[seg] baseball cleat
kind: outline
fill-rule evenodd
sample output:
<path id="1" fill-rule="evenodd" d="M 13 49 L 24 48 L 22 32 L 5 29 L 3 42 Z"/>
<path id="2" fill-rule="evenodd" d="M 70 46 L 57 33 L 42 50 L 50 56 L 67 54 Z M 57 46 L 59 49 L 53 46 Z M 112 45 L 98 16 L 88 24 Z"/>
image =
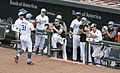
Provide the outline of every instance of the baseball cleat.
<path id="1" fill-rule="evenodd" d="M 31 62 L 27 62 L 28 65 L 33 65 L 35 64 Z"/>
<path id="2" fill-rule="evenodd" d="M 15 63 L 19 64 L 18 63 L 18 56 L 15 56 L 14 59 L 15 59 Z"/>

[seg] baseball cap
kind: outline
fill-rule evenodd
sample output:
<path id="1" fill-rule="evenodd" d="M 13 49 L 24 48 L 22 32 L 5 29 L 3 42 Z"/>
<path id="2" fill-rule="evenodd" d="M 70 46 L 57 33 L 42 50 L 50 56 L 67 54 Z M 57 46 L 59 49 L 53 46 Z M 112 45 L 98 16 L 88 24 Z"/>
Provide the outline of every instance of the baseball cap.
<path id="1" fill-rule="evenodd" d="M 56 18 L 58 19 L 62 19 L 62 16 L 61 15 L 57 15 Z"/>
<path id="2" fill-rule="evenodd" d="M 109 25 L 113 25 L 115 23 L 113 21 L 109 21 L 108 24 Z"/>
<path id="3" fill-rule="evenodd" d="M 47 9 L 43 8 L 42 7 L 41 12 L 46 12 L 46 10 Z"/>
<path id="4" fill-rule="evenodd" d="M 83 17 L 82 18 L 81 20 L 87 21 L 87 18 Z"/>
<path id="5" fill-rule="evenodd" d="M 91 26 L 91 28 L 94 27 L 98 26 L 94 23 L 92 23 Z"/>
<path id="6" fill-rule="evenodd" d="M 103 26 L 103 29 L 108 30 L 108 27 L 107 26 Z"/>
<path id="7" fill-rule="evenodd" d="M 23 12 L 19 12 L 18 15 L 19 16 L 23 16 L 25 14 Z"/>
<path id="8" fill-rule="evenodd" d="M 76 12 L 76 16 L 80 16 L 80 12 Z"/>
<path id="9" fill-rule="evenodd" d="M 27 19 L 31 19 L 33 15 L 29 13 L 27 13 L 26 16 Z"/>

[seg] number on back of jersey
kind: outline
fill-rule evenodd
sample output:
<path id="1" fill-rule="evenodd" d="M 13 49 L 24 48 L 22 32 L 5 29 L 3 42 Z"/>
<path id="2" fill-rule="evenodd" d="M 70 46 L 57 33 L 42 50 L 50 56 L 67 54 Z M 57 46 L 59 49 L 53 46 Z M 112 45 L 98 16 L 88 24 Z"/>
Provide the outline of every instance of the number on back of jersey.
<path id="1" fill-rule="evenodd" d="M 22 25 L 21 29 L 25 31 L 26 31 L 26 25 Z"/>

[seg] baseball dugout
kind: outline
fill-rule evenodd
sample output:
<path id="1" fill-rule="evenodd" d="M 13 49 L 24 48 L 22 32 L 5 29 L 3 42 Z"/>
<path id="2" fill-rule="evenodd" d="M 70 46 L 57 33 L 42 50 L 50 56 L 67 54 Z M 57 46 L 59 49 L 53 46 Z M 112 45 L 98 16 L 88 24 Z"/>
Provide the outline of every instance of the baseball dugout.
<path id="1" fill-rule="evenodd" d="M 6 27 L 7 23 L 2 20 L 0 20 L 0 40 L 4 40 L 6 35 Z"/>
<path id="2" fill-rule="evenodd" d="M 86 50 L 85 48 L 86 52 L 85 51 L 86 55 L 86 64 L 89 64 L 88 57 L 89 59 L 89 53 L 90 49 L 89 51 L 90 47 L 91 49 L 90 45 L 97 45 L 102 46 L 100 50 L 100 52 L 99 52 L 97 57 L 106 62 L 105 64 L 101 63 L 103 65 L 107 67 L 114 68 L 119 68 L 120 67 L 119 63 L 120 65 L 120 43 L 116 42 L 104 41 L 103 39 L 102 41 L 96 42 L 91 41 L 87 41 L 86 46 Z M 105 56 L 105 50 L 107 49 L 111 49 L 109 52 L 108 56 Z M 113 62 L 115 63 L 111 65 L 112 62 Z"/>

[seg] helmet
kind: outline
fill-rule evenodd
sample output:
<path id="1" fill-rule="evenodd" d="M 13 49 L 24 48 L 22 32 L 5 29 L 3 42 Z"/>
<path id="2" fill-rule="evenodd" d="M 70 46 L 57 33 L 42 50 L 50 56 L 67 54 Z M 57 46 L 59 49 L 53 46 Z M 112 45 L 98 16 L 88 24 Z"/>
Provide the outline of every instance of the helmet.
<path id="1" fill-rule="evenodd" d="M 27 13 L 26 16 L 27 19 L 31 19 L 33 15 L 29 13 Z"/>
<path id="2" fill-rule="evenodd" d="M 113 25 L 115 23 L 113 21 L 109 21 L 108 23 L 109 25 Z"/>
<path id="3" fill-rule="evenodd" d="M 19 16 L 24 15 L 24 13 L 23 12 L 19 12 L 18 15 Z"/>
<path id="4" fill-rule="evenodd" d="M 56 18 L 58 19 L 62 19 L 62 16 L 61 15 L 57 15 Z"/>
<path id="5" fill-rule="evenodd" d="M 41 12 L 46 12 L 46 10 L 47 9 L 43 8 L 42 7 Z"/>

